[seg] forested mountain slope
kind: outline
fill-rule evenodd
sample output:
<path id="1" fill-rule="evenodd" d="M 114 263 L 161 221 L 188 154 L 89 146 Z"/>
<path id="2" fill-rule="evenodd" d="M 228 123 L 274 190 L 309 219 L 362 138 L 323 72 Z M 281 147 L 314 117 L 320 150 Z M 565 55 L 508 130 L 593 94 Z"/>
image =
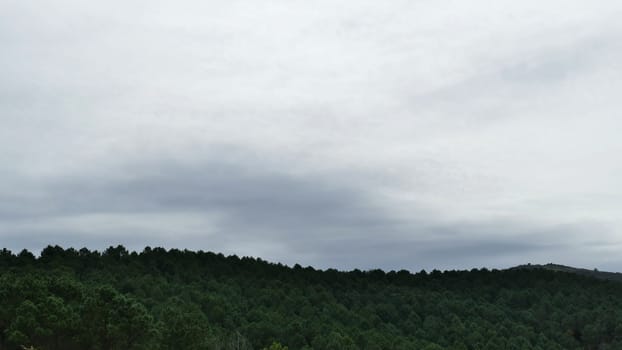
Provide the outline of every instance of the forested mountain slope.
<path id="1" fill-rule="evenodd" d="M 551 263 L 542 265 L 538 264 L 530 264 L 517 266 L 512 269 L 548 269 L 546 270 L 565 272 L 574 273 L 597 278 L 607 280 L 619 281 L 622 282 L 622 273 L 601 271 L 594 269 L 590 270 L 590 269 L 579 268 L 556 264 Z"/>
<path id="2" fill-rule="evenodd" d="M 129 252 L 123 247 L 110 248 L 101 253 L 87 250 L 63 249 L 57 246 L 44 249 L 38 259 L 26 250 L 14 255 L 6 250 L 0 251 L 0 349 L 20 349 L 24 346 L 47 350 L 98 349 L 318 349 L 622 349 L 622 283 L 538 268 L 531 269 L 451 271 L 412 274 L 408 272 L 314 270 L 310 267 L 289 267 L 256 259 L 210 253 L 146 248 L 141 253 Z"/>

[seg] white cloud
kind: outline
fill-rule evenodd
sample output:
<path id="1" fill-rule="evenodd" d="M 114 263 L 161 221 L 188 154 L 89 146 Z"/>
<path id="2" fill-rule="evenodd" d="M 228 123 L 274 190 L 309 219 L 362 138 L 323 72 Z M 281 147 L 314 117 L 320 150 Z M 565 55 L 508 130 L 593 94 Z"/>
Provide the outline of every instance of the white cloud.
<path id="1" fill-rule="evenodd" d="M 245 0 L 222 3 L 209 1 L 114 1 L 95 5 L 66 0 L 52 3 L 8 1 L 0 5 L 0 123 L 0 169 L 5 175 L 0 194 L 5 199 L 45 197 L 47 180 L 68 177 L 78 181 L 107 175 L 113 183 L 137 171 L 129 164 L 154 161 L 202 164 L 218 155 L 230 163 L 294 178 L 317 178 L 321 188 L 333 180 L 340 187 L 344 182 L 391 215 L 400 229 L 386 236 L 393 240 L 433 240 L 438 230 L 423 231 L 420 227 L 453 227 L 458 234 L 464 222 L 487 227 L 496 222 L 496 230 L 483 229 L 478 245 L 510 237 L 514 243 L 532 232 L 543 232 L 552 227 L 577 227 L 600 240 L 618 245 L 622 224 L 615 210 L 622 204 L 619 128 L 619 92 L 622 88 L 621 5 L 615 1 L 586 2 L 578 1 L 468 1 L 397 1 L 387 4 L 374 1 L 273 1 L 257 3 Z M 268 252 L 271 241 L 247 242 L 247 251 Z M 582 249 L 584 242 L 573 235 L 559 250 Z M 128 213 L 121 221 L 130 229 L 145 219 Z M 592 252 L 590 261 L 622 269 L 622 263 L 604 261 Z M 508 264 L 508 258 L 486 257 L 482 264 Z M 532 257 L 559 256 L 553 248 L 539 250 Z M 224 143 L 245 151 L 243 156 L 220 148 Z M 105 232 L 100 220 L 93 221 L 92 231 Z M 559 236 L 552 234 L 541 239 L 547 246 Z M 468 240 L 473 231 L 468 229 L 456 242 Z M 474 259 L 450 263 L 465 268 Z M 410 265 L 405 261 L 390 261 L 385 266 Z M 376 232 L 369 231 L 369 242 L 377 242 Z M 160 219 L 172 228 L 178 220 Z M 425 224 L 409 218 L 426 216 Z M 326 223 L 317 222 L 317 229 L 326 230 Z M 103 215 L 95 210 L 84 217 Z"/>

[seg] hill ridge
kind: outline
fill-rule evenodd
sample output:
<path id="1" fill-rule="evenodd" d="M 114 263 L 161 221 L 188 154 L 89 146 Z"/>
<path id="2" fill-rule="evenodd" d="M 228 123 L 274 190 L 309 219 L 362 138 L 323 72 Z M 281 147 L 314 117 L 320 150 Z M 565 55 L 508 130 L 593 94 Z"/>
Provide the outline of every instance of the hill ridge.
<path id="1" fill-rule="evenodd" d="M 525 264 L 516 266 L 508 269 L 508 270 L 531 269 L 542 269 L 552 271 L 564 272 L 582 275 L 585 276 L 593 277 L 598 279 L 616 281 L 622 282 L 622 273 L 617 272 L 601 271 L 597 269 L 591 269 L 574 267 L 565 265 L 552 263 L 542 264 L 532 264 L 528 263 L 530 264 Z"/>

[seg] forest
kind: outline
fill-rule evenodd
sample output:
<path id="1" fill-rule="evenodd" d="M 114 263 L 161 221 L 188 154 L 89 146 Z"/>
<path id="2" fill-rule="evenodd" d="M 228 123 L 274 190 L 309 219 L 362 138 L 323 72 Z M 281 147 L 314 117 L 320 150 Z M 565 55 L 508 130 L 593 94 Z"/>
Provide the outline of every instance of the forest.
<path id="1" fill-rule="evenodd" d="M 474 349 L 622 349 L 622 282 L 539 268 L 498 270 L 480 269 L 457 271 L 343 271 L 271 263 L 258 258 L 227 256 L 218 253 L 146 247 L 142 252 L 131 252 L 122 246 L 111 247 L 101 252 L 48 245 L 38 256 L 26 250 L 16 253 L 4 249 L 0 251 L 0 349 L 72 350 L 77 349 L 109 350 L 124 349 L 266 349 L 270 350 L 441 349 L 469 350 Z"/>

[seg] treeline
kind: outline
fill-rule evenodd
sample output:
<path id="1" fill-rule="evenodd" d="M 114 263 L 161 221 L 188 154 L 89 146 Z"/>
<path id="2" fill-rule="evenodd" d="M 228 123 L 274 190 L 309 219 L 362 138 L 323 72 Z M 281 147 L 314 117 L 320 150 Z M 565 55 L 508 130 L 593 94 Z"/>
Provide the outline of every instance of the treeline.
<path id="1" fill-rule="evenodd" d="M 542 349 L 622 349 L 622 283 L 594 279 L 574 274 L 542 270 L 492 270 L 409 272 L 315 270 L 297 265 L 292 268 L 258 259 L 210 253 L 146 248 L 140 253 L 127 251 L 123 246 L 111 247 L 102 252 L 47 246 L 38 257 L 25 250 L 17 254 L 4 250 L 0 251 L 0 349 L 70 350 L 75 349 L 306 349 L 327 350 L 372 349 Z"/>

